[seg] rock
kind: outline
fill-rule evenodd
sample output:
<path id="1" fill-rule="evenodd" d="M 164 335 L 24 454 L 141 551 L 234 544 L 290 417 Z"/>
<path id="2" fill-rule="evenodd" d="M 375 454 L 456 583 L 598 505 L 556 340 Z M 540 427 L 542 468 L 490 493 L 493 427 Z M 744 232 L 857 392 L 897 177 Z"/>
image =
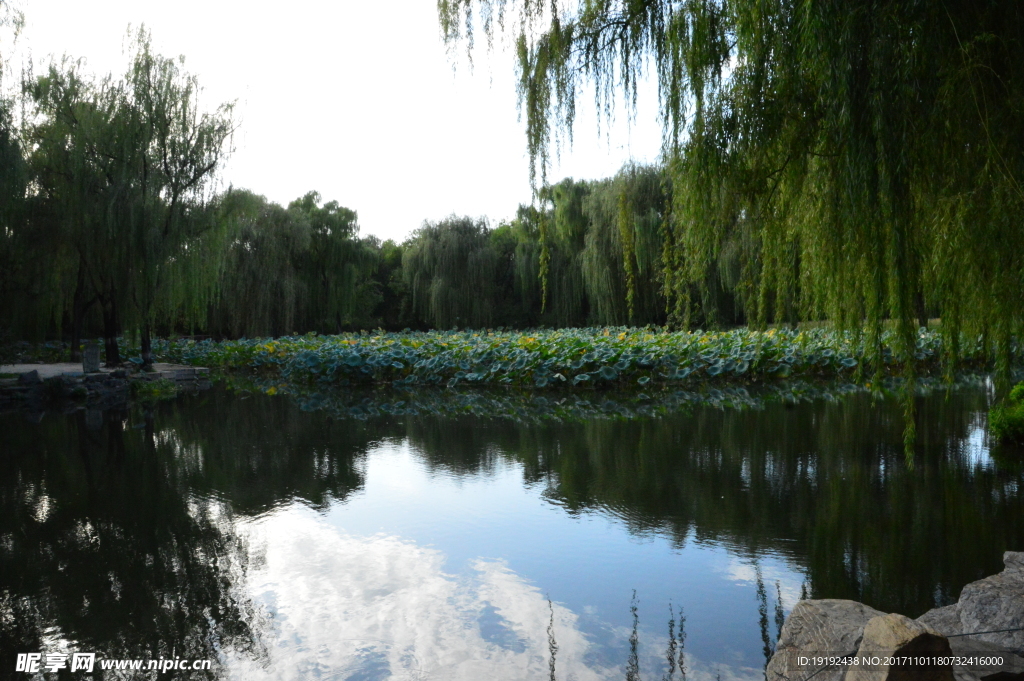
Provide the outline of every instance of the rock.
<path id="1" fill-rule="evenodd" d="M 875 617 L 865 625 L 857 654 L 862 663 L 850 667 L 845 676 L 845 681 L 954 681 L 952 665 L 937 666 L 885 664 L 886 659 L 895 656 L 951 656 L 951 648 L 948 640 L 932 628 L 900 614 L 894 613 Z M 881 664 L 866 666 L 862 661 L 879 657 Z"/>
<path id="2" fill-rule="evenodd" d="M 918 622 L 933 629 L 946 636 L 959 634 L 963 632 L 962 624 L 960 618 L 960 613 L 958 604 L 953 604 L 948 606 L 937 608 L 930 610 L 917 619 Z"/>
<path id="3" fill-rule="evenodd" d="M 1024 552 L 1005 552 L 1004 557 L 1005 569 L 1000 573 L 967 585 L 963 590 L 957 604 L 933 609 L 919 617 L 917 621 L 949 637 L 954 655 L 970 658 L 979 657 L 1002 657 L 1004 665 L 994 667 L 990 665 L 968 665 L 954 670 L 957 681 L 999 681 L 996 676 L 1003 674 L 1002 681 L 1013 681 L 1008 676 L 1024 670 L 1024 654 L 1021 637 L 1024 632 L 1004 632 L 996 634 L 964 635 L 976 632 L 1016 628 L 1024 625 L 1019 623 L 1024 616 Z"/>
<path id="4" fill-rule="evenodd" d="M 38 370 L 35 370 L 20 374 L 18 378 L 18 383 L 24 385 L 36 385 L 42 383 Z"/>
<path id="5" fill-rule="evenodd" d="M 976 632 L 1024 627 L 1024 552 L 1005 552 L 1003 557 L 1005 569 L 1000 573 L 969 584 L 964 587 L 956 604 L 933 609 L 919 617 L 917 621 L 935 629 L 944 635 L 951 636 Z M 1003 632 L 999 634 L 984 634 L 962 637 L 967 640 L 975 642 L 982 641 L 1024 656 L 1024 632 Z"/>
<path id="6" fill-rule="evenodd" d="M 1000 573 L 969 584 L 962 590 L 957 605 L 962 626 L 961 633 L 992 631 L 1011 629 L 1024 629 L 1024 552 L 1005 552 L 1004 558 L 1005 569 Z M 1019 655 L 1024 655 L 1024 630 L 970 636 L 975 641 L 982 641 L 1002 647 Z"/>
<path id="7" fill-rule="evenodd" d="M 87 374 L 92 373 L 96 373 L 100 371 L 100 348 L 98 343 L 94 341 L 86 344 L 83 353 L 83 372 Z"/>
<path id="8" fill-rule="evenodd" d="M 1024 552 L 1012 552 L 1008 551 L 1004 552 L 1003 559 L 1005 568 L 1004 572 L 1020 573 L 1023 580 L 1024 578 Z"/>
<path id="9" fill-rule="evenodd" d="M 957 681 L 1014 681 L 1006 676 L 999 676 L 1017 674 L 1024 677 L 1020 672 L 1024 669 L 1024 657 L 1010 653 L 1000 646 L 975 640 L 971 637 L 955 637 L 950 639 L 951 648 L 954 655 L 977 662 L 954 668 L 954 674 Z M 1004 664 L 999 665 L 985 664 L 978 664 L 982 661 L 991 662 L 993 658 L 1000 658 Z M 1024 681 L 1023 677 L 1018 681 Z"/>
<path id="10" fill-rule="evenodd" d="M 884 614 L 859 602 L 838 599 L 800 600 L 794 607 L 783 627 L 775 652 L 766 669 L 767 681 L 801 681 L 815 674 L 815 681 L 841 681 L 845 673 L 844 667 L 827 668 L 819 672 L 818 666 L 800 663 L 800 657 L 827 656 L 840 656 L 854 653 L 859 647 L 864 627 L 869 621 Z"/>

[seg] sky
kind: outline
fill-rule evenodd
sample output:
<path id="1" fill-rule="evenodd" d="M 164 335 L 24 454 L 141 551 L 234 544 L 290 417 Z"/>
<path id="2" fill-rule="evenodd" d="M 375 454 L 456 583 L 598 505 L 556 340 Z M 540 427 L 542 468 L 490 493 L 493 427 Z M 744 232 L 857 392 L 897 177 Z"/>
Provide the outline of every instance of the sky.
<path id="1" fill-rule="evenodd" d="M 168 56 L 184 55 L 186 70 L 198 76 L 208 108 L 234 100 L 237 127 L 231 155 L 218 173 L 221 185 L 247 188 L 283 205 L 311 190 L 357 211 L 362 234 L 401 241 L 426 220 L 436 221 L 452 214 L 488 217 L 492 225 L 514 216 L 517 205 L 531 201 L 524 123 L 517 114 L 513 54 L 498 44 L 490 55 L 482 47 L 471 69 L 464 56 L 449 54 L 440 36 L 434 0 L 341 0 L 254 4 L 213 0 L 180 0 L 174 3 L 115 0 L 12 0 L 24 16 L 24 27 L 14 46 L 0 45 L 11 68 L 32 64 L 37 71 L 54 57 L 84 58 L 88 69 L 100 74 L 125 72 L 128 28 L 143 25 L 151 32 L 155 51 Z M 548 178 L 590 179 L 611 176 L 628 160 L 655 161 L 661 148 L 656 99 L 649 87 L 632 122 L 623 110 L 599 133 L 591 96 L 580 104 L 573 146 L 554 161 Z"/>

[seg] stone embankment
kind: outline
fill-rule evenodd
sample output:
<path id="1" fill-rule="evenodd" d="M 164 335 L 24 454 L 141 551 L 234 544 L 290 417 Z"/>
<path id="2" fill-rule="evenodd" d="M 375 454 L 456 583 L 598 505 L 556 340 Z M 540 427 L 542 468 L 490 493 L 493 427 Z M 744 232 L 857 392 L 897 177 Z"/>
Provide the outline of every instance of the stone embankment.
<path id="1" fill-rule="evenodd" d="M 22 410 L 39 411 L 45 406 L 61 405 L 70 408 L 85 406 L 90 409 L 104 409 L 122 406 L 128 402 L 131 382 L 167 380 L 172 381 L 178 390 L 194 391 L 209 387 L 209 372 L 207 368 L 155 363 L 152 372 L 137 371 L 134 367 L 119 369 L 102 369 L 95 366 L 93 371 L 83 371 L 83 364 L 59 363 L 55 364 L 24 364 L 0 366 L 0 376 L 9 376 L 0 380 L 0 411 Z"/>
<path id="2" fill-rule="evenodd" d="M 915 620 L 896 613 L 886 614 L 855 601 L 832 599 L 800 601 L 786 620 L 775 653 L 766 669 L 767 681 L 859 681 L 1024 681 L 1024 552 L 1005 552 L 1003 572 L 966 585 L 957 603 L 929 611 Z M 959 664 L 907 664 L 923 658 L 939 658 Z M 857 664 L 822 664 L 830 658 L 841 663 L 857 659 Z"/>

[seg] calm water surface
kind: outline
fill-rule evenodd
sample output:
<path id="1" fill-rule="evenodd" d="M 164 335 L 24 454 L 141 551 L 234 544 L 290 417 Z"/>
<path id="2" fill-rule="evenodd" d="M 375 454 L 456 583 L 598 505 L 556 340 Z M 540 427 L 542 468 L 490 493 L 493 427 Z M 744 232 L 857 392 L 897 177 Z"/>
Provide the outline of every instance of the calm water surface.
<path id="1" fill-rule="evenodd" d="M 658 419 L 523 423 L 495 419 L 422 417 L 341 421 L 299 409 L 289 398 L 208 393 L 129 412 L 0 416 L 0 664 L 7 675 L 17 652 L 96 652 L 99 658 L 193 658 L 213 660 L 209 673 L 179 673 L 175 678 L 278 679 L 549 679 L 573 679 L 678 679 L 680 658 L 690 679 L 760 679 L 783 616 L 801 596 L 852 598 L 913 616 L 954 600 L 964 584 L 1000 569 L 1003 550 L 1024 549 L 1024 473 L 1013 457 L 988 450 L 984 416 L 990 396 L 979 388 L 919 399 L 918 451 L 912 471 L 904 464 L 898 407 L 866 396 L 744 411 L 705 408 Z"/>

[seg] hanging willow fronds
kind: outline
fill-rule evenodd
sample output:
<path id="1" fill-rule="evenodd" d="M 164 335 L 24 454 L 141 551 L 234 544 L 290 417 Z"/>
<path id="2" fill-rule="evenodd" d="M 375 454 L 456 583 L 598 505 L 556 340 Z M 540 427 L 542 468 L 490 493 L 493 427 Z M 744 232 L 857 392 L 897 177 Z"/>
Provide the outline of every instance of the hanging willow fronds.
<path id="1" fill-rule="evenodd" d="M 469 327 L 481 328 L 492 324 L 495 290 L 494 274 L 497 264 L 497 255 L 490 242 L 486 220 L 452 216 L 437 223 L 425 222 L 407 243 L 403 258 L 403 275 L 410 288 L 414 305 L 418 314 L 436 328 Z"/>
<path id="2" fill-rule="evenodd" d="M 663 251 L 668 312 L 675 323 L 690 323 L 695 297 L 709 297 L 714 276 L 735 277 L 736 295 L 752 320 L 827 319 L 844 328 L 865 328 L 874 347 L 885 324 L 896 324 L 899 354 L 912 359 L 919 324 L 938 312 L 953 360 L 960 333 L 989 337 L 999 365 L 1006 369 L 1011 339 L 1024 325 L 1024 146 L 1024 5 L 1008 2 L 880 0 L 803 2 L 786 0 L 438 0 L 441 29 L 450 46 L 471 39 L 475 27 L 516 41 L 520 108 L 525 114 L 532 177 L 544 179 L 550 145 L 571 138 L 576 103 L 589 87 L 601 112 L 609 116 L 619 97 L 630 106 L 649 71 L 660 96 L 666 156 L 673 183 L 672 220 Z"/>

